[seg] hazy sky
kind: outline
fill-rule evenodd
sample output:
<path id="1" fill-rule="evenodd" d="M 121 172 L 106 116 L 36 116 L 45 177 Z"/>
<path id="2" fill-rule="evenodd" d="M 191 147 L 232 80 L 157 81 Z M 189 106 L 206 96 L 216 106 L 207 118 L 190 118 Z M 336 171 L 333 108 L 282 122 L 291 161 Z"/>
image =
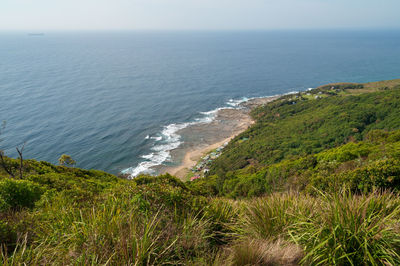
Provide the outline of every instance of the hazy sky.
<path id="1" fill-rule="evenodd" d="M 326 28 L 400 28 L 400 0 L 0 0 L 0 30 L 52 30 L 63 29 L 67 30 L 108 29 L 250 29 L 271 29 Z"/>

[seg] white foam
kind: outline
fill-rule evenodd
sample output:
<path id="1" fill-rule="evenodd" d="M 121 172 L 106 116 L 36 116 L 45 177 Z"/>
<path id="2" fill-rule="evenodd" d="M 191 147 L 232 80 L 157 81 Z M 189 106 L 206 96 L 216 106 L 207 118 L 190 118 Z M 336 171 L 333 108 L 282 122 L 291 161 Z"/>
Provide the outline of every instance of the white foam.
<path id="1" fill-rule="evenodd" d="M 155 172 L 152 169 L 151 171 L 151 167 L 156 166 L 149 162 L 145 161 L 140 163 L 139 164 L 139 165 L 135 167 L 131 167 L 122 171 L 123 174 L 129 174 L 131 178 L 136 176 L 140 174 L 146 174 L 144 173 L 151 174 Z"/>
<path id="2" fill-rule="evenodd" d="M 170 159 L 170 151 L 171 151 L 177 148 L 182 144 L 181 137 L 177 132 L 182 129 L 190 125 L 192 123 L 183 123 L 181 124 L 172 124 L 165 126 L 161 132 L 161 136 L 155 137 L 150 137 L 160 143 L 156 145 L 151 148 L 152 152 L 148 154 L 140 156 L 146 161 L 141 162 L 135 167 L 131 167 L 123 171 L 123 173 L 130 174 L 131 178 L 132 178 L 140 174 L 151 174 L 155 172 L 150 168 L 160 165 L 166 161 Z"/>
<path id="3" fill-rule="evenodd" d="M 290 95 L 299 93 L 299 91 L 293 91 L 289 92 L 282 95 Z"/>
<path id="4" fill-rule="evenodd" d="M 157 141 L 163 140 L 162 139 L 162 137 L 160 136 L 152 136 L 148 135 L 144 138 L 147 140 L 151 139 Z"/>
<path id="5" fill-rule="evenodd" d="M 196 118 L 195 121 L 197 123 L 210 123 L 214 121 L 219 111 L 229 109 L 237 109 L 239 108 L 230 107 L 226 106 L 228 107 L 220 107 L 210 111 L 205 112 L 201 112 L 199 113 L 205 116 L 201 118 Z M 193 124 L 192 122 L 191 124 Z"/>
<path id="6" fill-rule="evenodd" d="M 251 97 L 250 98 L 246 97 L 240 98 L 242 99 L 236 100 L 230 99 L 227 103 L 227 104 L 232 106 L 233 105 L 237 107 L 232 109 L 239 109 L 241 108 L 241 104 L 255 99 L 260 99 L 271 98 L 286 95 L 292 94 L 296 94 L 299 92 L 295 91 L 293 91 L 284 94 L 280 94 L 267 96 Z"/>
<path id="7" fill-rule="evenodd" d="M 156 137 L 153 137 L 149 138 L 157 141 L 163 140 L 162 139 L 162 137 L 160 136 Z"/>
<path id="8" fill-rule="evenodd" d="M 141 158 L 146 159 L 151 159 L 154 155 L 154 153 L 151 153 L 147 155 L 142 155 Z"/>
<path id="9" fill-rule="evenodd" d="M 250 98 L 244 97 L 243 98 L 235 100 L 236 99 L 231 99 L 226 103 L 229 105 L 233 107 L 236 107 L 241 106 L 239 105 L 250 100 L 251 99 L 255 99 L 254 98 Z"/>

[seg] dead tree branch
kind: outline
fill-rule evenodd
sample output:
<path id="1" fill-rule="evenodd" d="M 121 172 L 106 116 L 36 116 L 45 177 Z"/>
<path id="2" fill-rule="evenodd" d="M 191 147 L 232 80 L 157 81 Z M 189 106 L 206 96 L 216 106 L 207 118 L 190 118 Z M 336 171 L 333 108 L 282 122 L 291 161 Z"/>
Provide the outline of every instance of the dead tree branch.
<path id="1" fill-rule="evenodd" d="M 21 180 L 23 177 L 23 152 L 26 142 L 22 145 L 21 149 L 18 148 L 20 147 L 16 147 L 16 149 L 19 155 L 20 162 L 19 169 L 19 175 Z"/>
<path id="2" fill-rule="evenodd" d="M 0 150 L 0 163 L 3 169 L 13 178 L 15 178 L 15 176 L 10 165 L 5 161 L 5 159 L 3 151 Z"/>

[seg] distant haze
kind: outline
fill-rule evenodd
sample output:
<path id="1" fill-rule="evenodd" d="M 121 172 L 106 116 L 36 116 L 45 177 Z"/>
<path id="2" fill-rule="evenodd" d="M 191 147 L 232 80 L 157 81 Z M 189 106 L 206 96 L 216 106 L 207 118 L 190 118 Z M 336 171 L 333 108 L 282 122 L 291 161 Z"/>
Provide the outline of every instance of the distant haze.
<path id="1" fill-rule="evenodd" d="M 400 17 L 398 13 L 400 6 L 400 0 L 235 0 L 74 0 L 0 0 L 0 30 L 38 30 L 42 31 L 51 30 L 137 30 L 146 29 L 189 30 L 193 29 L 204 30 L 283 29 L 348 28 L 400 28 Z"/>

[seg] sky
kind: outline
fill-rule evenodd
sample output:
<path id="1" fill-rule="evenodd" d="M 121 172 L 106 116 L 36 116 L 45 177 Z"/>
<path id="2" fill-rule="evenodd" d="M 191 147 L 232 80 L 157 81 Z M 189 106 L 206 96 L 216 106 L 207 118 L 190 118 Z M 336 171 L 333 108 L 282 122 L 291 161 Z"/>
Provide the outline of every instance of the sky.
<path id="1" fill-rule="evenodd" d="M 354 28 L 400 28 L 400 0 L 0 0 L 0 30 L 145 30 L 149 29 L 158 30 L 242 30 L 297 29 Z"/>

